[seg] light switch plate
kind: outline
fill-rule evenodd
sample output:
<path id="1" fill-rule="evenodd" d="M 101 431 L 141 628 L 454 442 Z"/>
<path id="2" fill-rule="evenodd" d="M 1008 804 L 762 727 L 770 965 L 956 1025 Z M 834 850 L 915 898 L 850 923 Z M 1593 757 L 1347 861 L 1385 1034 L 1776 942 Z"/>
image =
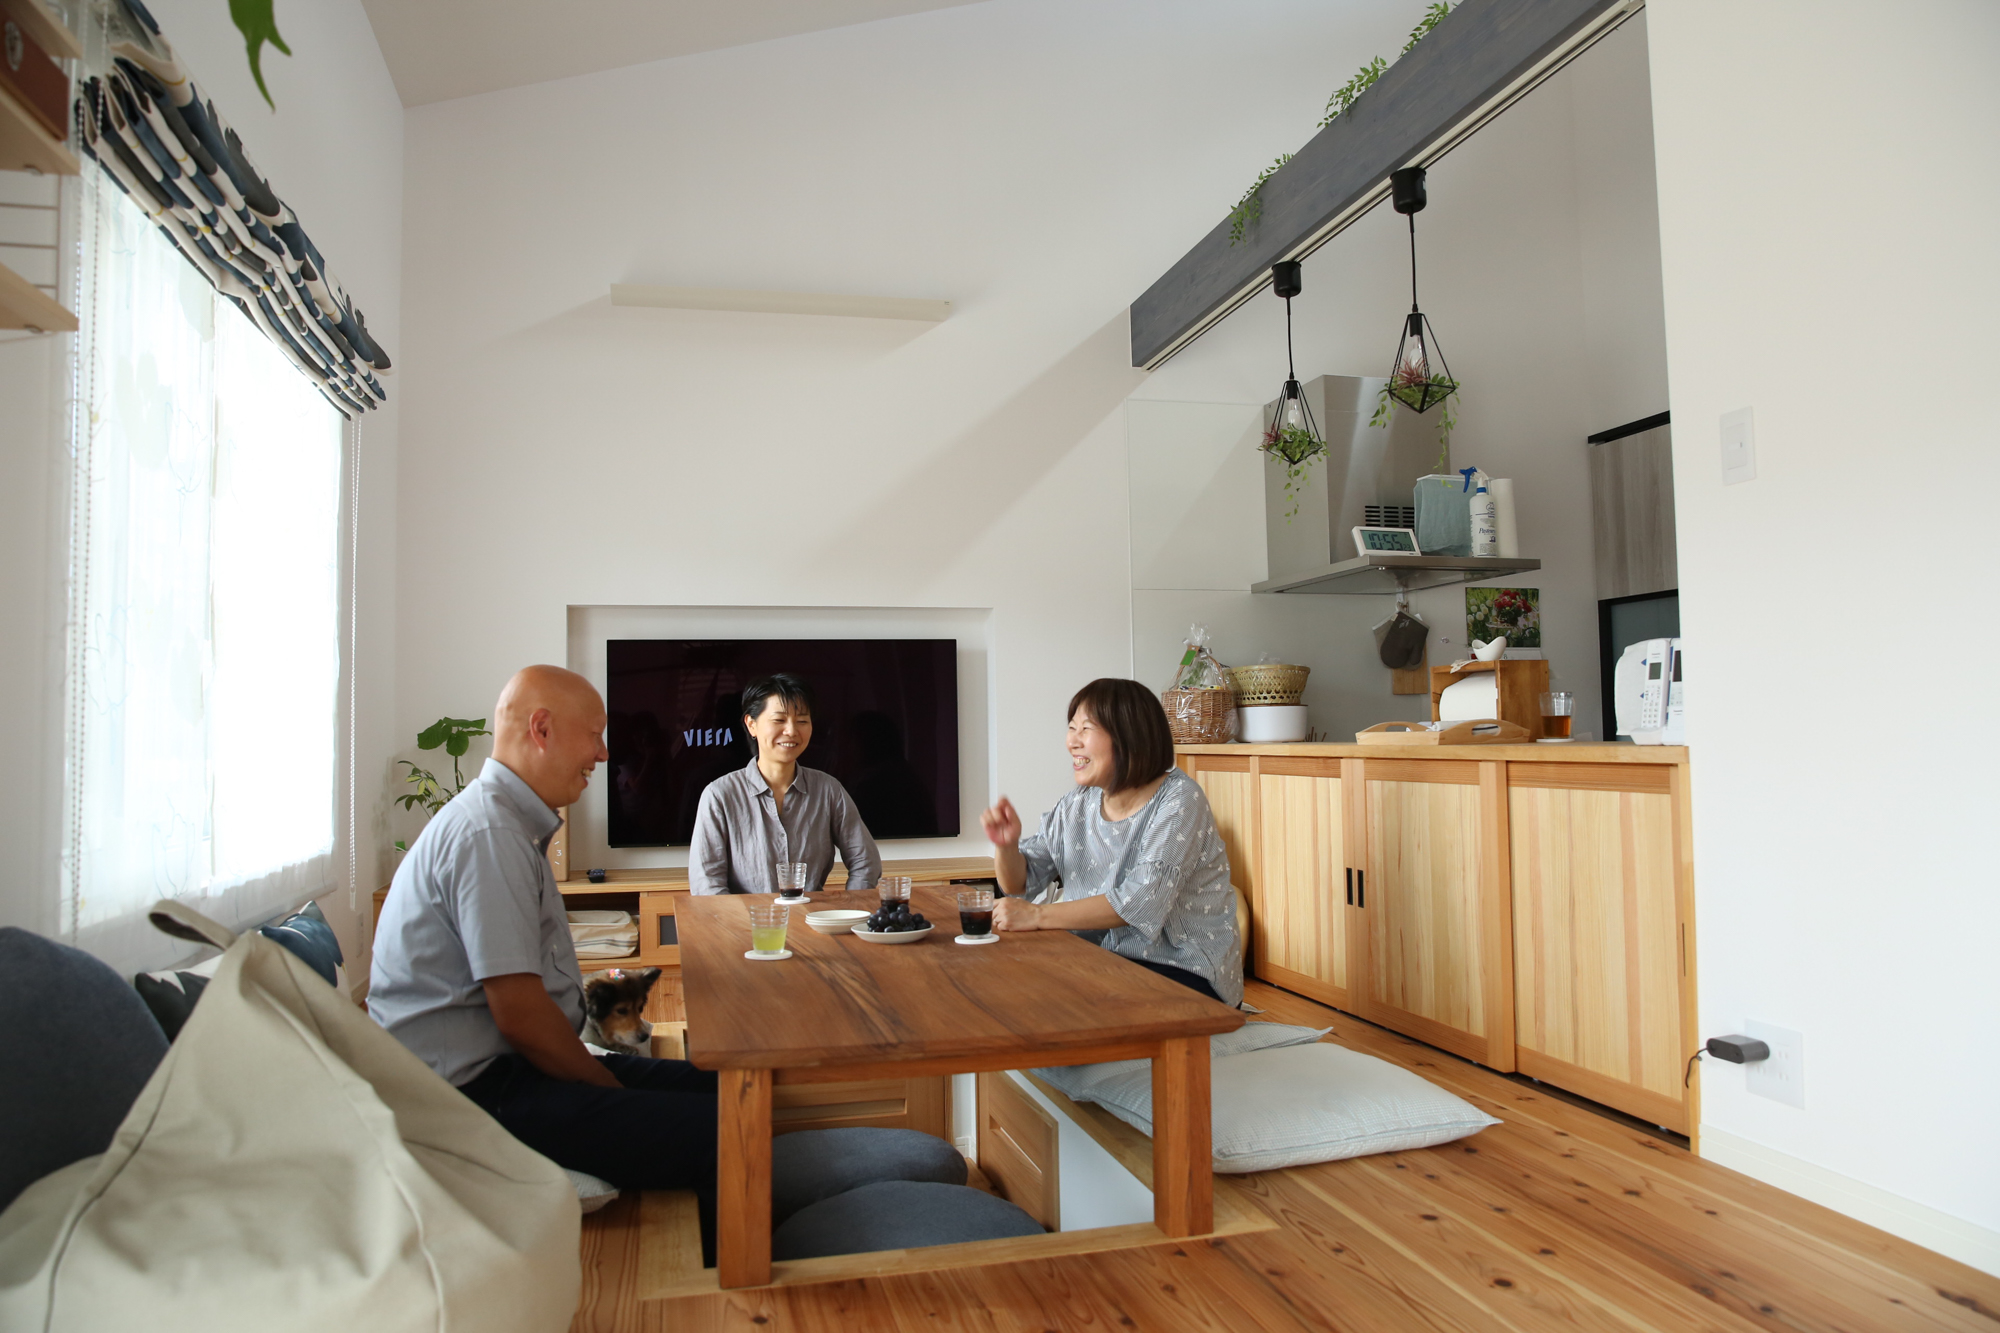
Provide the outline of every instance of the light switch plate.
<path id="1" fill-rule="evenodd" d="M 1720 435 L 1722 478 L 1725 485 L 1755 480 L 1757 473 L 1753 408 L 1745 407 L 1722 415 L 1720 419 Z"/>
<path id="2" fill-rule="evenodd" d="M 1800 1032 L 1750 1020 L 1743 1029 L 1745 1035 L 1762 1040 L 1770 1046 L 1771 1054 L 1767 1059 L 1750 1063 L 1745 1066 L 1746 1091 L 1803 1109 L 1805 1105 L 1803 1066 L 1803 1038 Z"/>

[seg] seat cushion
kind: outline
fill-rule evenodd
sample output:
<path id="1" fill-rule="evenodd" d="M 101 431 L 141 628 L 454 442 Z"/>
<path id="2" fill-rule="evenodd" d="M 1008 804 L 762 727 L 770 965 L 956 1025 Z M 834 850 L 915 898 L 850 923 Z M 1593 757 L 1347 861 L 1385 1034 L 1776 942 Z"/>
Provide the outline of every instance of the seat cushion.
<path id="1" fill-rule="evenodd" d="M 1330 1032 L 1330 1028 L 1314 1028 L 1263 1021 L 1249 1021 L 1236 1031 L 1211 1035 L 1211 1061 L 1260 1050 L 1318 1042 Z M 1088 1100 L 1088 1090 L 1099 1083 L 1140 1073 L 1150 1078 L 1151 1061 L 1142 1059 L 1085 1065 L 1033 1069 L 1034 1074 L 1075 1100 Z"/>
<path id="2" fill-rule="evenodd" d="M 851 1190 L 802 1208 L 773 1233 L 772 1258 L 786 1260 L 1045 1234 L 1042 1226 L 1016 1205 L 963 1185 L 913 1181 L 887 1181 Z"/>
<path id="3" fill-rule="evenodd" d="M 801 1131 L 776 1136 L 772 1147 L 773 1222 L 779 1225 L 803 1208 L 863 1186 L 892 1181 L 927 1182 L 963 1187 L 968 1179 L 967 1162 L 954 1146 L 937 1137 L 914 1130 L 858 1127 Z"/>
<path id="4" fill-rule="evenodd" d="M 1327 1042 L 1261 1049 L 1214 1062 L 1211 1073 L 1213 1168 L 1218 1173 L 1244 1173 L 1431 1146 L 1464 1137 L 1501 1122 L 1412 1072 L 1375 1057 Z M 1153 1110 L 1150 1070 L 1143 1068 L 1090 1085 L 1082 1099 L 1096 1102 L 1150 1136 Z"/>
<path id="5" fill-rule="evenodd" d="M 167 1051 L 167 1038 L 135 990 L 106 965 L 88 954 L 21 929 L 0 927 L 0 1086 L 0 1144 L 0 1209 L 4 1209 L 29 1183 L 81 1159 L 105 1152 L 119 1124 Z"/>

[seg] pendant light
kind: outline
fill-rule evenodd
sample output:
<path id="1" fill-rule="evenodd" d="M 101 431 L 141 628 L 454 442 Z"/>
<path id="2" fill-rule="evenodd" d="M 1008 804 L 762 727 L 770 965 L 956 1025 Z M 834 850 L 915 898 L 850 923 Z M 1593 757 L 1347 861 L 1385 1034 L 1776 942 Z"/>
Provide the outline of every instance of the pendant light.
<path id="1" fill-rule="evenodd" d="M 1277 409 L 1265 434 L 1264 444 L 1267 450 L 1280 453 L 1290 462 L 1302 462 L 1294 454 L 1322 443 L 1314 418 L 1302 395 L 1301 386 L 1296 377 L 1293 353 L 1291 299 L 1302 291 L 1302 264 L 1298 261 L 1282 261 L 1272 265 L 1273 292 L 1285 301 L 1288 375 L 1282 389 Z"/>
<path id="2" fill-rule="evenodd" d="M 1391 398 L 1421 414 L 1444 401 L 1459 388 L 1451 376 L 1435 334 L 1418 305 L 1414 216 L 1427 206 L 1424 168 L 1410 167 L 1391 173 L 1393 209 L 1409 218 L 1412 285 L 1412 305 L 1400 336 L 1388 388 Z"/>

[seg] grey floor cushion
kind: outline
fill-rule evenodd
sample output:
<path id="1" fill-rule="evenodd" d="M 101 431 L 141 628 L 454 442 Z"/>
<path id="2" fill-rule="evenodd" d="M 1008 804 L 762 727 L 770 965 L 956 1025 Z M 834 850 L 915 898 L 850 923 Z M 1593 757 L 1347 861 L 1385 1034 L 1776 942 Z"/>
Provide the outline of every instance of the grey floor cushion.
<path id="1" fill-rule="evenodd" d="M 88 954 L 21 929 L 0 927 L 0 1110 L 0 1209 L 4 1209 L 26 1186 L 55 1170 L 106 1150 L 119 1124 L 167 1051 L 168 1040 L 136 991 L 108 966 Z"/>
<path id="2" fill-rule="evenodd" d="M 862 1186 L 893 1181 L 916 1181 L 964 1187 L 968 1177 L 966 1161 L 952 1144 L 932 1135 L 909 1129 L 837 1128 L 783 1134 L 774 1139 L 772 1152 L 773 1222 L 779 1225 L 804 1208 Z"/>
<path id="3" fill-rule="evenodd" d="M 1014 1204 L 966 1186 L 912 1181 L 889 1181 L 856 1188 L 801 1209 L 773 1233 L 773 1259 L 786 1260 L 1045 1234 L 1041 1225 Z"/>

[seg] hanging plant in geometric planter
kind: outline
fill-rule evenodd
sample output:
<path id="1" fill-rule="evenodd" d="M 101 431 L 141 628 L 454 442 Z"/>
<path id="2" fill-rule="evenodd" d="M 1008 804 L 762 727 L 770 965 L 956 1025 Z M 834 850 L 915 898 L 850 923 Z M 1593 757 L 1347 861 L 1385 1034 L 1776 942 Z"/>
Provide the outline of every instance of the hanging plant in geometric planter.
<path id="1" fill-rule="evenodd" d="M 1302 291 L 1302 265 L 1297 261 L 1282 261 L 1273 266 L 1273 292 L 1285 300 L 1288 372 L 1278 403 L 1260 446 L 1261 451 L 1287 465 L 1283 491 L 1290 505 L 1284 517 L 1288 523 L 1298 514 L 1309 466 L 1328 451 L 1296 377 L 1293 353 L 1291 299 Z"/>
<path id="2" fill-rule="evenodd" d="M 1418 295 L 1414 215 L 1426 208 L 1425 169 L 1411 166 L 1391 174 L 1392 199 L 1395 210 L 1409 218 L 1412 286 L 1412 307 L 1403 322 L 1389 378 L 1383 388 L 1371 425 L 1388 425 L 1398 404 L 1421 414 L 1442 405 L 1440 469 L 1448 467 L 1450 433 L 1455 423 L 1455 401 L 1461 388 L 1450 372 L 1440 345 L 1427 317 L 1421 312 Z"/>

